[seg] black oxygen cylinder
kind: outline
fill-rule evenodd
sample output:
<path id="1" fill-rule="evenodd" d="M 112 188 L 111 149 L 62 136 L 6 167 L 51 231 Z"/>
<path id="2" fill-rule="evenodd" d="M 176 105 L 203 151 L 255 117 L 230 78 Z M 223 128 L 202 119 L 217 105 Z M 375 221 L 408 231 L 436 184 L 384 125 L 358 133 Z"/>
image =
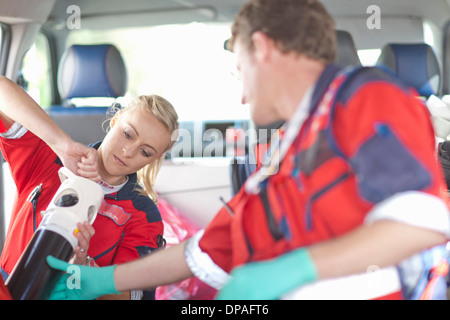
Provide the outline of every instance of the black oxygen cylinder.
<path id="1" fill-rule="evenodd" d="M 51 255 L 62 260 L 68 261 L 71 257 L 73 253 L 73 249 L 70 243 L 63 237 L 57 233 L 44 228 L 37 230 L 15 267 L 13 271 L 6 281 L 6 285 L 10 291 L 11 297 L 15 300 L 42 300 L 47 299 L 62 273 L 61 271 L 50 268 L 46 261 L 46 256 Z"/>
<path id="2" fill-rule="evenodd" d="M 46 261 L 47 256 L 51 255 L 61 260 L 67 261 L 73 256 L 73 248 L 71 243 L 63 236 L 54 231 L 63 231 L 58 228 L 51 230 L 45 226 L 45 219 L 36 231 L 7 280 L 5 284 L 9 289 L 11 296 L 14 300 L 40 300 L 47 299 L 62 273 L 49 267 Z M 73 206 L 78 203 L 78 197 L 74 192 L 60 196 L 56 202 L 56 207 L 64 208 Z"/>
<path id="3" fill-rule="evenodd" d="M 103 191 L 97 183 L 75 175 L 69 169 L 62 167 L 59 172 L 62 183 L 43 215 L 43 219 L 7 280 L 5 284 L 14 300 L 32 300 L 47 299 L 63 272 L 55 270 L 48 265 L 46 260 L 49 255 L 67 262 L 71 259 L 78 241 L 74 233 L 77 227 L 77 223 L 87 221 L 92 224 L 103 199 Z"/>

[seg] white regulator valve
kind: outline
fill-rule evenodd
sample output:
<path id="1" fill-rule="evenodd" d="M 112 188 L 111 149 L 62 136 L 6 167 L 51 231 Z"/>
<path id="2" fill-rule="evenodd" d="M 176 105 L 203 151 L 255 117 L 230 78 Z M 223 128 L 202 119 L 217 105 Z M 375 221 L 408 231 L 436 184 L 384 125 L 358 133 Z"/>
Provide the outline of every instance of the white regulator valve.
<path id="1" fill-rule="evenodd" d="M 59 176 L 61 181 L 61 185 L 48 206 L 46 211 L 42 211 L 43 219 L 39 227 L 58 233 L 69 241 L 74 249 L 77 244 L 77 240 L 74 233 L 77 229 L 77 223 L 82 223 L 88 221 L 91 225 L 94 221 L 103 199 L 104 194 L 100 186 L 96 183 L 88 179 L 76 175 L 63 166 L 59 171 Z"/>

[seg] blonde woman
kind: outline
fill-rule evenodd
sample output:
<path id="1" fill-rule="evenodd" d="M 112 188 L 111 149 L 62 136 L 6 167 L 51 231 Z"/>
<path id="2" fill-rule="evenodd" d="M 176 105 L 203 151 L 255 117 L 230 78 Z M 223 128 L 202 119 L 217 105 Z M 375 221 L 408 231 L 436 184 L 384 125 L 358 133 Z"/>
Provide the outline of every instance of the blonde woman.
<path id="1" fill-rule="evenodd" d="M 157 95 L 139 96 L 126 107 L 116 112 L 110 123 L 110 128 L 104 140 L 87 147 L 74 141 L 56 125 L 38 105 L 20 88 L 7 78 L 0 78 L 0 146 L 4 157 L 10 165 L 13 178 L 17 186 L 18 197 L 14 206 L 3 252 L 1 258 L 2 275 L 5 280 L 13 268 L 41 220 L 40 212 L 45 209 L 59 186 L 58 170 L 63 165 L 80 175 L 98 181 L 104 190 L 104 201 L 92 226 L 88 224 L 80 225 L 78 235 L 79 244 L 75 251 L 74 263 L 101 266 L 124 263 L 148 254 L 162 246 L 164 242 L 163 235 L 163 223 L 157 207 L 157 199 L 153 188 L 153 184 L 166 152 L 171 148 L 175 140 L 172 136 L 178 128 L 177 115 L 172 105 L 165 99 Z M 132 293 L 136 299 L 142 297 L 139 291 L 127 292 L 108 298 L 129 298 Z"/>

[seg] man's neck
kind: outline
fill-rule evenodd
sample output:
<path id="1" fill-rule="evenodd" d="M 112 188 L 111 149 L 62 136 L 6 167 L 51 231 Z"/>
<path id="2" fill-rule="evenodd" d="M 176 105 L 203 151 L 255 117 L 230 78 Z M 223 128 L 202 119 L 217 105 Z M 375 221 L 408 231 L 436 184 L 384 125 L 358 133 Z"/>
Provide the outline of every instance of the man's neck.
<path id="1" fill-rule="evenodd" d="M 325 68 L 324 64 L 318 61 L 302 55 L 297 55 L 295 56 L 287 56 L 283 68 L 285 68 L 283 72 L 284 78 L 280 83 L 280 102 L 277 106 L 280 117 L 286 121 L 291 119 L 297 107 L 304 96 L 308 89 L 315 85 L 320 76 Z"/>

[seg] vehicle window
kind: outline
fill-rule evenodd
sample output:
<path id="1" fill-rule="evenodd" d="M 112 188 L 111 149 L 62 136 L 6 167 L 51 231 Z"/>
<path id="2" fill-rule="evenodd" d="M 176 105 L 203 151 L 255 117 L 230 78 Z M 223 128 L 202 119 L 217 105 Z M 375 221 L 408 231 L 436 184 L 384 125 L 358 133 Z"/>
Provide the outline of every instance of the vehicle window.
<path id="1" fill-rule="evenodd" d="M 21 71 L 19 73 L 18 82 L 30 95 L 33 99 L 45 109 L 51 105 L 52 93 L 52 81 L 51 74 L 50 53 L 48 39 L 43 33 L 39 33 L 36 38 L 35 42 L 25 55 L 23 59 Z"/>
<path id="2" fill-rule="evenodd" d="M 230 35 L 230 28 L 228 24 L 213 24 L 194 23 L 185 25 L 171 25 L 140 28 L 129 28 L 110 30 L 89 30 L 85 29 L 75 30 L 69 35 L 67 46 L 74 44 L 88 44 L 111 43 L 115 45 L 122 54 L 127 68 L 128 78 L 128 96 L 133 97 L 137 95 L 154 93 L 163 96 L 174 104 L 182 121 L 194 120 L 223 119 L 248 119 L 249 115 L 248 110 L 240 104 L 240 84 L 232 73 L 235 67 L 233 54 L 223 49 L 224 42 Z"/>
<path id="3" fill-rule="evenodd" d="M 68 38 L 67 46 L 74 44 L 92 44 L 111 43 L 119 49 L 125 61 L 128 77 L 128 92 L 121 102 L 126 102 L 133 97 L 143 94 L 158 94 L 169 100 L 174 106 L 178 113 L 183 136 L 180 140 L 185 145 L 173 148 L 172 157 L 191 156 L 225 156 L 231 154 L 226 148 L 226 128 L 248 128 L 249 109 L 241 104 L 241 84 L 236 76 L 234 55 L 224 49 L 224 41 L 230 37 L 230 25 L 223 23 L 205 24 L 200 22 L 183 25 L 170 25 L 139 28 L 127 28 L 111 30 L 73 30 Z"/>
<path id="4" fill-rule="evenodd" d="M 363 66 L 371 66 L 375 65 L 378 58 L 381 53 L 381 49 L 362 49 L 357 51 L 358 56 Z"/>

